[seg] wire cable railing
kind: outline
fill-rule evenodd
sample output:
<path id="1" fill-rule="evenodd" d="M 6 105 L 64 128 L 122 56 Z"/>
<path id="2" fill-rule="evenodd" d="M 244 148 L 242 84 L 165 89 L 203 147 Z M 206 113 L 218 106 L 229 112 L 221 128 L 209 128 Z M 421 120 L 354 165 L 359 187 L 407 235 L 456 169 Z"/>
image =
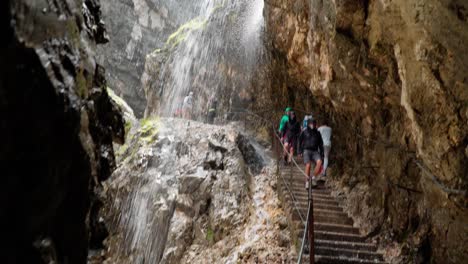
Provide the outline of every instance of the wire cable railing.
<path id="1" fill-rule="evenodd" d="M 278 173 L 287 191 L 291 198 L 293 206 L 305 228 L 304 231 L 297 264 L 302 263 L 302 260 L 307 243 L 309 241 L 309 249 L 310 263 L 314 263 L 314 257 L 313 214 L 313 209 L 312 190 L 309 185 L 308 200 L 308 207 L 307 214 L 305 217 L 299 208 L 297 199 L 287 183 L 287 181 L 282 173 Z M 394 145 L 392 143 L 374 139 L 364 136 L 355 129 L 354 133 L 356 137 L 388 147 L 395 148 L 403 152 L 407 153 L 411 161 L 421 170 L 421 174 L 426 176 L 440 189 L 445 193 L 457 195 L 467 195 L 467 190 L 463 190 L 451 188 L 444 185 L 435 174 L 430 171 L 416 156 L 414 152 L 409 151 L 400 146 Z M 276 128 L 272 121 L 260 116 L 259 113 L 273 112 L 275 109 L 266 109 L 257 113 L 246 110 L 240 110 L 232 113 L 243 115 L 250 115 L 256 117 L 264 122 L 267 126 L 271 128 L 272 147 L 276 153 L 278 161 L 280 160 L 281 153 L 284 149 L 284 145 L 276 132 Z M 292 162 L 303 175 L 307 177 L 305 173 L 300 167 L 295 159 L 293 157 Z M 307 114 L 310 112 L 294 109 L 297 112 Z M 246 120 L 244 120 L 244 124 L 246 124 Z M 278 148 L 280 145 L 281 149 Z"/>
<path id="2" fill-rule="evenodd" d="M 308 241 L 309 249 L 309 257 L 310 263 L 314 263 L 314 238 L 313 227 L 314 229 L 313 220 L 313 208 L 312 185 L 309 185 L 308 194 L 307 216 L 305 218 L 304 216 L 299 208 L 299 203 L 294 193 L 290 188 L 283 174 L 280 171 L 278 174 L 282 181 L 292 201 L 293 207 L 301 220 L 301 222 L 305 228 L 300 248 L 300 252 L 297 263 L 302 263 L 303 253 Z M 257 113 L 246 110 L 241 110 L 229 112 L 235 114 L 247 114 L 256 117 L 267 125 L 266 126 L 271 128 L 272 149 L 277 159 L 278 164 L 282 153 L 285 148 L 284 144 L 276 131 L 276 128 L 273 122 L 261 116 Z M 291 161 L 297 168 L 305 178 L 310 178 L 299 165 L 294 157 L 292 157 Z M 246 127 L 246 119 L 244 119 L 244 124 Z M 291 178 L 292 176 L 292 169 L 291 171 Z"/>
<path id="3" fill-rule="evenodd" d="M 376 143 L 377 144 L 397 149 L 408 156 L 411 161 L 420 169 L 423 175 L 427 175 L 436 186 L 444 192 L 449 194 L 460 195 L 467 195 L 467 190 L 463 190 L 451 188 L 444 185 L 435 174 L 430 171 L 420 160 L 418 160 L 414 152 L 411 152 L 399 146 L 394 145 L 389 142 L 374 139 L 364 136 L 356 130 L 354 132 L 357 137 L 361 139 Z"/>

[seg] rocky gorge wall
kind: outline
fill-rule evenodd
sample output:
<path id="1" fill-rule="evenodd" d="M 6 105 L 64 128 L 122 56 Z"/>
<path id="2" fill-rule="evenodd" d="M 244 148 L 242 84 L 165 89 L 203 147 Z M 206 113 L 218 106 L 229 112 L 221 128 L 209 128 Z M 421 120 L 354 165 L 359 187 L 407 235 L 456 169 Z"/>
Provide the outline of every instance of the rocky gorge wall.
<path id="1" fill-rule="evenodd" d="M 95 191 L 103 180 L 109 177 L 115 165 L 112 141 L 123 143 L 124 137 L 123 121 L 120 112 L 110 100 L 107 94 L 103 67 L 96 63 L 95 56 L 96 45 L 107 41 L 101 18 L 99 0 L 49 1 L 43 0 L 33 1 L 2 1 L 0 5 L 0 25 L 3 36 L 0 52 L 0 136 L 3 142 L 0 151 L 0 167 L 2 178 L 2 190 L 0 196 L 0 222 L 4 229 L 2 235 L 4 243 L 0 251 L 1 263 L 87 263 L 88 248 L 100 247 L 106 234 L 97 212 L 101 204 Z"/>
<path id="2" fill-rule="evenodd" d="M 265 0 L 266 31 L 269 37 L 267 44 L 272 54 L 271 77 L 277 107 L 282 108 L 287 104 L 316 113 L 320 119 L 329 118 L 333 130 L 332 168 L 335 184 L 347 197 L 347 209 L 370 236 L 381 233 L 381 243 L 393 249 L 394 263 L 463 263 L 468 255 L 466 248 L 468 228 L 467 190 L 468 160 L 468 59 L 468 5 L 466 1 L 450 0 L 396 0 L 337 0 L 287 1 Z"/>
<path id="3" fill-rule="evenodd" d="M 146 99 L 141 80 L 147 55 L 163 45 L 168 37 L 182 24 L 194 17 L 197 12 L 197 5 L 188 0 L 178 1 L 156 0 L 102 0 L 102 13 L 110 40 L 107 45 L 103 45 L 98 48 L 100 63 L 107 69 L 106 76 L 110 87 L 131 106 L 138 117 L 142 117 L 145 109 Z"/>
<path id="4" fill-rule="evenodd" d="M 180 107 L 184 98 L 190 91 L 194 92 L 194 102 L 193 117 L 197 120 L 205 120 L 209 98 L 213 96 L 218 99 L 218 118 L 231 118 L 232 112 L 249 107 L 263 107 L 268 100 L 262 99 L 269 96 L 268 90 L 270 86 L 266 77 L 267 71 L 267 55 L 264 50 L 262 41 L 263 35 L 262 1 L 241 1 L 205 0 L 198 2 L 202 9 L 196 18 L 188 20 L 170 35 L 163 45 L 155 47 L 154 51 L 147 55 L 142 81 L 147 103 L 145 113 L 145 117 L 156 115 L 173 116 L 176 109 Z"/>
<path id="5" fill-rule="evenodd" d="M 106 242 L 105 263 L 199 263 L 274 263 L 290 262 L 294 256 L 291 245 L 286 221 L 274 188 L 276 181 L 273 164 L 268 156 L 262 153 L 264 147 L 250 141 L 248 137 L 237 130 L 235 126 L 214 126 L 181 119 L 153 118 L 138 121 L 130 119 L 132 126 L 127 137 L 127 143 L 118 150 L 118 168 L 104 185 L 102 196 L 106 197 L 105 218 L 109 225 L 110 235 Z"/>

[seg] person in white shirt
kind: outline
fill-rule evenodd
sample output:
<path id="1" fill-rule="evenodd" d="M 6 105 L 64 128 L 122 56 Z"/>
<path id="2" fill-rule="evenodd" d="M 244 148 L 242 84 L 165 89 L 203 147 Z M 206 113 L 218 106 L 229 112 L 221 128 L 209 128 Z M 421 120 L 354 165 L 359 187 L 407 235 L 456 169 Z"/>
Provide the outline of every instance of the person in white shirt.
<path id="1" fill-rule="evenodd" d="M 330 150 L 331 150 L 331 139 L 332 131 L 331 127 L 328 126 L 328 122 L 325 118 L 323 122 L 323 123 L 318 129 L 322 137 L 324 148 L 324 158 L 323 169 L 321 175 L 322 181 L 326 175 L 326 171 L 328 167 Z"/>
<path id="2" fill-rule="evenodd" d="M 182 106 L 183 114 L 183 118 L 186 119 L 191 119 L 193 104 L 193 92 L 190 92 L 189 95 L 184 98 L 183 103 L 183 108 Z"/>

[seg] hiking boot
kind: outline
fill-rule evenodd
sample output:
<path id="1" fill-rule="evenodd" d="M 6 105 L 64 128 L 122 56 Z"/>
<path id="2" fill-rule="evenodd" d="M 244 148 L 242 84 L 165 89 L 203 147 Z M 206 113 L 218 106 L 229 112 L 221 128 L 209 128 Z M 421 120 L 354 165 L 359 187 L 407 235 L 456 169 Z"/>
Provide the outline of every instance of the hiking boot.
<path id="1" fill-rule="evenodd" d="M 314 177 L 311 182 L 312 188 L 316 188 L 318 186 L 317 181 L 315 178 L 316 177 Z"/>
<path id="2" fill-rule="evenodd" d="M 308 190 L 309 188 L 309 180 L 306 180 L 305 185 L 305 189 Z"/>

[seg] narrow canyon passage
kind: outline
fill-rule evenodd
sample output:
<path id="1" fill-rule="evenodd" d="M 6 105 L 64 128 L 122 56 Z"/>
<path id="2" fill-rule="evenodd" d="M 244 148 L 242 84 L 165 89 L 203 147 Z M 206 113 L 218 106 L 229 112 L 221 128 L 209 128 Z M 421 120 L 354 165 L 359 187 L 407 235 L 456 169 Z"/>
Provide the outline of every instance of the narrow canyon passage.
<path id="1" fill-rule="evenodd" d="M 0 248 L 0 263 L 312 263 L 428 263 L 465 263 L 468 256 L 468 44 L 468 2 L 464 0 L 70 0 L 4 0 L 0 5 L 0 25 L 4 37 L 0 50 L 0 170 L 4 189 L 0 195 L 0 216 L 6 245 Z"/>

